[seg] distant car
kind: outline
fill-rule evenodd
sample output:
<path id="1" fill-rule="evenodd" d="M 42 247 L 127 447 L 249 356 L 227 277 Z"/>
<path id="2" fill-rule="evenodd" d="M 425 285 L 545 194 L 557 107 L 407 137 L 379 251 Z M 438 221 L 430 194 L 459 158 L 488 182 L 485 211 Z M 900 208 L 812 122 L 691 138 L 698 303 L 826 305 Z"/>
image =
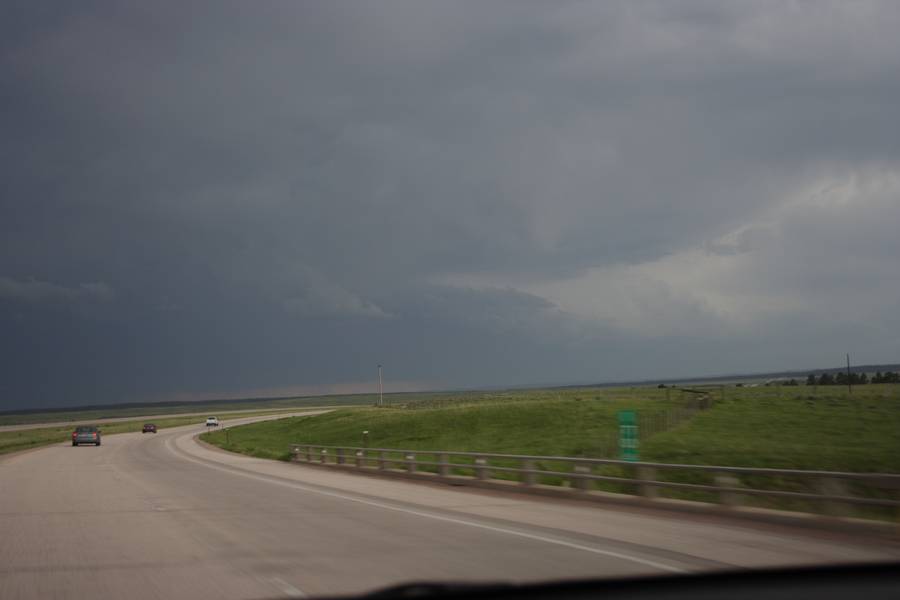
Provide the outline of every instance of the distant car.
<path id="1" fill-rule="evenodd" d="M 148 424 L 144 424 L 142 429 L 142 433 L 157 433 L 157 427 L 156 425 L 151 423 L 146 423 Z"/>
<path id="2" fill-rule="evenodd" d="M 209 427 L 216 427 L 219 425 L 219 421 L 216 416 L 211 416 L 206 419 L 206 426 Z"/>
<path id="3" fill-rule="evenodd" d="M 92 444 L 97 446 L 101 446 L 101 431 L 95 426 L 78 426 L 72 434 L 72 445 L 77 446 L 81 444 Z"/>

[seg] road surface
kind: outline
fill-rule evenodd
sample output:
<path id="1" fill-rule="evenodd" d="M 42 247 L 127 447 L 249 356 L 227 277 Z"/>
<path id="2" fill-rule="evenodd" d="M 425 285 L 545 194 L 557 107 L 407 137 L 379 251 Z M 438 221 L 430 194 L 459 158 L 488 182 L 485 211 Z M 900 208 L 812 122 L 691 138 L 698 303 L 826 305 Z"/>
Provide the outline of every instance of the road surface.
<path id="1" fill-rule="evenodd" d="M 301 408 L 259 408 L 232 410 L 176 413 L 149 415 L 138 415 L 92 419 L 12 424 L 8 425 L 0 425 L 0 432 L 57 427 L 73 427 L 79 425 L 100 425 L 112 423 L 141 421 L 150 423 L 164 419 L 197 416 L 219 415 L 220 420 L 225 418 L 231 419 L 244 413 L 255 413 L 266 412 L 286 414 L 298 411 L 306 411 L 322 409 L 331 409 L 335 407 L 318 407 L 313 406 Z M 353 405 L 340 405 L 341 408 L 349 407 Z"/>
<path id="2" fill-rule="evenodd" d="M 612 508 L 526 496 L 375 478 L 235 455 L 202 446 L 193 438 L 203 428 L 188 426 L 149 434 L 125 434 L 105 437 L 101 447 L 58 445 L 0 458 L 0 598 L 122 598 L 211 599 L 286 598 L 358 592 L 414 580 L 516 581 L 679 572 L 768 565 L 900 559 L 899 546 L 866 538 L 761 527 L 648 510 Z"/>

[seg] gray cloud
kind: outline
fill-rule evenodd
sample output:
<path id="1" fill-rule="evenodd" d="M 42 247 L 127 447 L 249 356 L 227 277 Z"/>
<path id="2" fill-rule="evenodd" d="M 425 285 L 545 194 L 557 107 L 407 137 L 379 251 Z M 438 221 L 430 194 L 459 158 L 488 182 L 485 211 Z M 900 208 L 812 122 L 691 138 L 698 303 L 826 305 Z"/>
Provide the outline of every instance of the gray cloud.
<path id="1" fill-rule="evenodd" d="M 331 317 L 391 318 L 389 314 L 375 304 L 362 298 L 342 288 L 321 281 L 309 285 L 301 295 L 288 297 L 283 300 L 283 305 L 286 311 L 290 314 L 308 318 Z"/>
<path id="2" fill-rule="evenodd" d="M 46 302 L 88 300 L 106 302 L 114 299 L 114 292 L 110 286 L 102 282 L 82 283 L 72 287 L 68 287 L 48 282 L 31 279 L 20 281 L 6 277 L 0 277 L 0 299 L 29 302 Z"/>
<path id="3" fill-rule="evenodd" d="M 65 7 L 7 2 L 0 15 L 0 75 L 3 179 L 0 321 L 6 343 L 0 350 L 20 367 L 2 390 L 6 404 L 47 403 L 64 385 L 35 382 L 35 363 L 71 382 L 71 402 L 369 381 L 371 365 L 387 361 L 404 380 L 449 385 L 612 378 L 815 364 L 831 360 L 821 349 L 848 337 L 876 360 L 892 360 L 900 346 L 887 328 L 864 325 L 852 307 L 865 306 L 866 323 L 895 323 L 896 247 L 889 227 L 899 201 L 892 180 L 900 170 L 900 78 L 900 10 L 890 2 L 753 3 L 689 2 L 434 3 L 418 1 L 374 3 L 157 3 L 129 6 L 100 2 Z M 47 313 L 24 296 L 101 297 L 77 282 L 106 282 L 117 300 L 98 312 Z M 89 364 L 73 367 L 53 352 L 77 341 L 107 363 L 103 382 Z M 777 339 L 782 356 L 760 350 Z M 853 193 L 829 194 L 854 180 Z"/>

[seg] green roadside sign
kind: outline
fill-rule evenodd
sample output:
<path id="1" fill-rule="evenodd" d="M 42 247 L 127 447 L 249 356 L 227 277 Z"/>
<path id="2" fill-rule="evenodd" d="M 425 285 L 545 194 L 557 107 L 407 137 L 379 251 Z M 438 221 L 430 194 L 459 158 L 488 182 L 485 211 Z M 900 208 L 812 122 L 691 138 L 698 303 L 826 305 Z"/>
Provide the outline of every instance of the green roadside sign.
<path id="1" fill-rule="evenodd" d="M 619 445 L 620 457 L 622 460 L 635 461 L 639 461 L 639 450 L 638 429 L 637 416 L 635 411 L 629 410 L 617 412 L 619 427 Z"/>

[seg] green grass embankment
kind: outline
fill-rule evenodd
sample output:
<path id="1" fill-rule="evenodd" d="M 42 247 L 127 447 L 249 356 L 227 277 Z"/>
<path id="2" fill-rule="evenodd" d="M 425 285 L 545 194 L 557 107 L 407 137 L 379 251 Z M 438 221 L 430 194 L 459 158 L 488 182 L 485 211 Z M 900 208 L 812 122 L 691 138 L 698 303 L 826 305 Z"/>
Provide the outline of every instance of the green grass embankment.
<path id="1" fill-rule="evenodd" d="M 318 416 L 294 418 L 230 429 L 227 440 L 223 431 L 206 434 L 204 439 L 227 449 L 260 457 L 287 460 L 291 443 L 364 446 L 362 431 L 369 431 L 368 447 L 419 450 L 475 451 L 552 456 L 610 457 L 603 452 L 608 440 L 617 434 L 616 411 L 633 408 L 643 415 L 660 413 L 684 400 L 680 393 L 650 388 L 514 392 L 455 401 L 450 398 L 396 408 L 345 409 Z M 642 441 L 641 460 L 656 462 L 839 471 L 900 473 L 900 385 L 872 385 L 855 388 L 851 397 L 844 388 L 769 387 L 724 389 L 712 393 L 716 405 L 672 429 Z M 745 477 L 745 485 L 812 492 L 815 484 L 777 478 Z M 692 483 L 713 484 L 712 474 L 659 471 L 659 479 Z M 759 500 L 758 505 L 799 510 L 818 510 L 808 502 Z M 710 493 L 665 491 L 666 496 L 699 500 L 715 500 Z M 631 476 L 629 467 L 608 466 L 594 472 L 611 475 Z M 634 492 L 626 485 L 597 483 L 594 487 L 610 491 Z M 883 495 L 872 490 L 856 489 L 852 492 L 872 496 Z M 543 483 L 562 484 L 564 479 L 549 477 Z"/>
<path id="2" fill-rule="evenodd" d="M 643 458 L 660 462 L 698 464 L 732 465 L 794 469 L 900 473 L 900 386 L 890 386 L 892 393 L 886 396 L 859 391 L 848 397 L 846 390 L 814 398 L 799 392 L 778 397 L 734 397 L 718 402 L 712 410 L 701 413 L 685 425 L 657 435 L 643 445 Z"/>
<path id="3" fill-rule="evenodd" d="M 232 429 L 227 442 L 224 432 L 209 433 L 205 439 L 227 449 L 267 458 L 288 459 L 290 443 L 363 446 L 364 442 L 362 431 L 368 431 L 368 447 L 428 450 L 447 450 L 565 456 L 600 456 L 616 430 L 616 411 L 639 405 L 643 411 L 658 413 L 665 409 L 665 401 L 653 398 L 620 400 L 596 399 L 585 395 L 584 399 L 566 398 L 554 399 L 496 400 L 456 404 L 435 408 L 374 408 L 344 409 L 313 417 L 299 417 Z"/>
<path id="4" fill-rule="evenodd" d="M 815 397 L 802 387 L 791 393 L 783 392 L 780 396 L 762 393 L 737 395 L 717 404 L 712 410 L 699 414 L 688 423 L 657 435 L 643 444 L 642 459 L 654 462 L 855 472 L 900 473 L 900 385 L 871 385 L 854 389 L 853 396 L 840 388 L 821 388 Z M 756 487 L 767 487 L 807 493 L 816 491 L 817 482 L 803 481 L 787 477 L 743 476 L 742 483 Z M 808 511 L 819 510 L 809 500 L 771 500 L 748 498 L 750 504 Z M 663 480 L 705 484 L 713 483 L 712 474 L 669 472 L 660 475 Z M 848 489 L 853 494 L 890 499 L 891 492 L 881 492 L 851 484 Z M 713 494 L 698 492 L 667 492 L 663 495 L 679 498 L 712 501 Z M 871 516 L 886 516 L 890 511 L 875 509 L 861 511 Z"/>
<path id="5" fill-rule="evenodd" d="M 231 429 L 228 445 L 222 432 L 210 434 L 209 440 L 228 449 L 262 457 L 286 459 L 290 443 L 363 446 L 362 432 L 367 430 L 369 447 L 422 450 L 477 451 L 520 454 L 599 457 L 608 440 L 617 434 L 616 412 L 630 408 L 642 415 L 659 414 L 682 401 L 676 392 L 667 401 L 665 390 L 646 388 L 526 392 L 467 397 L 457 403 L 441 398 L 434 408 L 423 402 L 401 407 L 344 409 L 317 416 L 288 419 Z M 687 422 L 642 441 L 641 458 L 648 461 L 739 466 L 900 473 L 900 385 L 872 385 L 856 388 L 850 397 L 844 388 L 807 388 L 732 388 L 711 394 L 716 400 L 712 409 L 700 412 Z"/>

